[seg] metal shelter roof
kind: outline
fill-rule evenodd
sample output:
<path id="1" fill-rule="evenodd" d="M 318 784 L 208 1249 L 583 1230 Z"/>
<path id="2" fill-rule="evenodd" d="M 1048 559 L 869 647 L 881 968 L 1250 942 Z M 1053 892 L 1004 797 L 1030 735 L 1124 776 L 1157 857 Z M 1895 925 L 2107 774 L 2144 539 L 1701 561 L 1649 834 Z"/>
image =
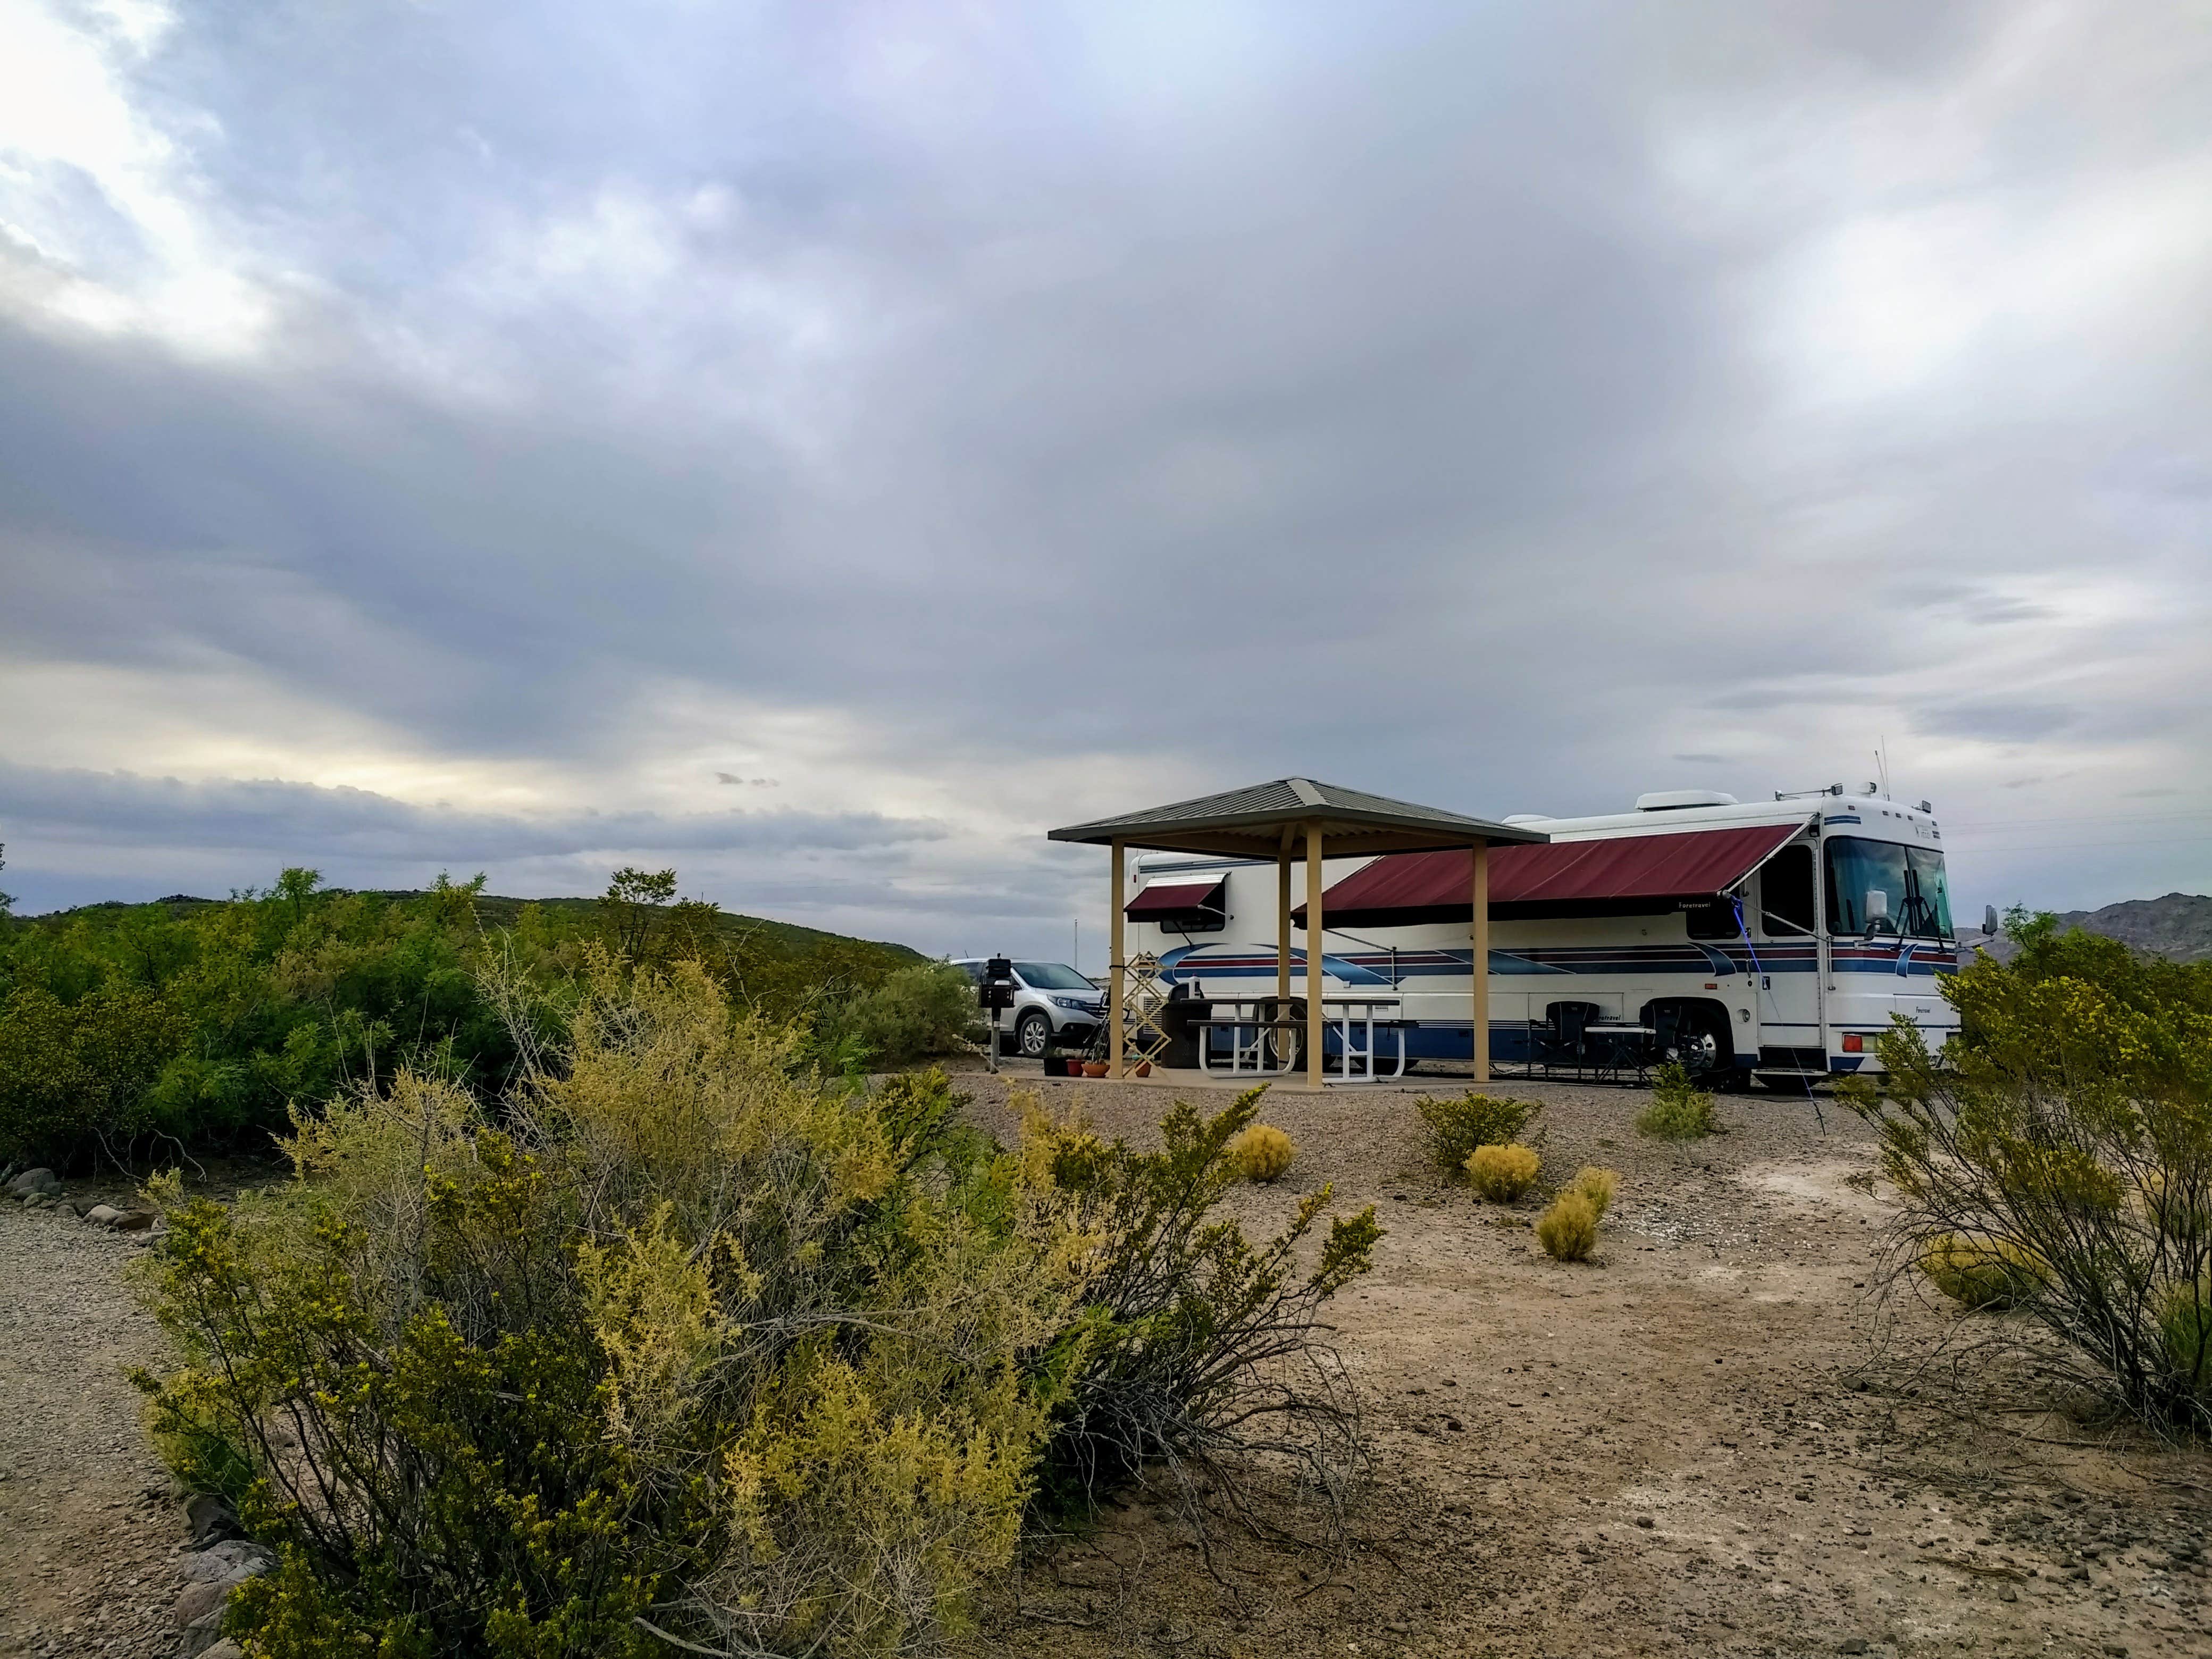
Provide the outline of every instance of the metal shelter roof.
<path id="1" fill-rule="evenodd" d="M 1504 848 L 1492 859 L 1491 909 L 1500 918 L 1632 913 L 1705 901 L 1735 886 L 1806 827 L 1798 823 L 1554 842 L 1547 846 Z M 1340 927 L 1466 921 L 1471 904 L 1462 860 L 1431 854 L 1379 859 L 1331 886 L 1322 896 L 1324 920 Z"/>
<path id="2" fill-rule="evenodd" d="M 1409 803 L 1303 778 L 1292 777 L 1049 831 L 1050 840 L 1108 846 L 1116 841 L 1137 848 L 1273 860 L 1284 847 L 1286 831 L 1295 836 L 1310 823 L 1321 824 L 1327 856 L 1462 850 L 1480 844 L 1542 844 L 1551 839 L 1543 832 Z"/>

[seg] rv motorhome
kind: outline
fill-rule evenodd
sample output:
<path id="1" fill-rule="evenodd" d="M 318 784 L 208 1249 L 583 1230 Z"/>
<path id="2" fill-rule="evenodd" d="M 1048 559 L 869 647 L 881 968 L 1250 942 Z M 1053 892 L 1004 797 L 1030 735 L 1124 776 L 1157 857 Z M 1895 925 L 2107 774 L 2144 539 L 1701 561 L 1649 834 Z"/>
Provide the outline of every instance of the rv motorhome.
<path id="1" fill-rule="evenodd" d="M 1703 1076 L 1798 1089 L 1812 1078 L 1878 1068 L 1875 1041 L 1900 1013 L 1940 1046 L 1959 1023 L 1936 981 L 1958 966 L 1940 831 L 1930 808 L 1833 788 L 1752 804 L 1705 790 L 1645 794 L 1625 814 L 1569 819 L 1519 817 L 1506 821 L 1547 833 L 1551 842 L 1491 851 L 1491 1054 L 1499 1063 L 1538 1062 L 1577 1043 L 1584 1025 L 1639 1028 L 1662 1034 L 1663 1053 Z M 1468 855 L 1449 852 L 1328 861 L 1322 961 L 1327 996 L 1395 996 L 1411 1059 L 1466 1060 L 1471 1055 Z M 1277 979 L 1273 864 L 1151 853 L 1134 859 L 1125 903 L 1127 956 L 1150 951 L 1187 996 L 1249 1001 L 1273 994 Z M 1304 994 L 1304 909 L 1294 912 L 1292 993 Z"/>

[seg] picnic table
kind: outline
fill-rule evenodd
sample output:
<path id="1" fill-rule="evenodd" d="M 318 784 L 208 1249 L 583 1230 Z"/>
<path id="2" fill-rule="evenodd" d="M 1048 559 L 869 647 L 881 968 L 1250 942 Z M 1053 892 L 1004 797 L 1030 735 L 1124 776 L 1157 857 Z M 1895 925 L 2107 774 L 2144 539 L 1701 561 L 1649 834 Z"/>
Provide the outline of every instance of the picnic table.
<path id="1" fill-rule="evenodd" d="M 1235 1001 L 1214 1000 L 1204 1016 L 1190 1019 L 1190 1026 L 1198 1033 L 1197 1054 L 1200 1071 L 1209 1075 L 1270 1077 L 1304 1073 L 1303 1043 L 1310 1026 L 1304 1010 L 1269 997 Z M 1406 1068 L 1406 1032 L 1416 1023 L 1399 1018 L 1401 1000 L 1395 996 L 1325 995 L 1320 1000 L 1322 1030 L 1335 1032 L 1340 1069 L 1330 1083 L 1370 1083 L 1402 1077 Z M 1214 1032 L 1228 1033 L 1228 1063 L 1225 1069 L 1215 1066 Z M 1385 1056 L 1377 1045 L 1382 1038 L 1392 1040 L 1395 1051 Z M 1391 1063 L 1389 1071 L 1377 1069 L 1385 1058 Z"/>

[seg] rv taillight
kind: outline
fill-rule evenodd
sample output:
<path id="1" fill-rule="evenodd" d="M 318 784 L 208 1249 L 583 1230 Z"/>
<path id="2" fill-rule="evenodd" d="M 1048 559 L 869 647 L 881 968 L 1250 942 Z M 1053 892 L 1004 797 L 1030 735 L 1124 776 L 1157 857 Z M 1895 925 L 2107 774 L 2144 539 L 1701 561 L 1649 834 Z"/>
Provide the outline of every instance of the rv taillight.
<path id="1" fill-rule="evenodd" d="M 1863 1035 L 1854 1033 L 1843 1035 L 1841 1045 L 1843 1051 L 1846 1053 L 1858 1054 L 1863 1052 Z"/>

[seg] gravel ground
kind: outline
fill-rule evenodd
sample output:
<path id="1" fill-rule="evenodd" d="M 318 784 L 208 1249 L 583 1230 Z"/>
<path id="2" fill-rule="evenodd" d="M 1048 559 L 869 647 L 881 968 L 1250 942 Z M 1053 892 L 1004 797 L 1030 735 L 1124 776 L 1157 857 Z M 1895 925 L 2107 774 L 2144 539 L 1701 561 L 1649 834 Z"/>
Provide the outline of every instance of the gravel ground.
<path id="1" fill-rule="evenodd" d="M 1265 1110 L 1303 1149 L 1281 1187 L 1239 1193 L 1242 1216 L 1265 1226 L 1324 1180 L 1345 1205 L 1375 1203 L 1388 1230 L 1375 1270 L 1335 1305 L 1339 1343 L 1363 1394 L 1376 1461 L 1347 1559 L 1224 1542 L 1208 1572 L 1181 1527 L 1140 1500 L 1111 1510 L 1091 1535 L 1038 1552 L 989 1602 L 968 1652 L 1086 1659 L 1109 1655 L 1273 1656 L 1761 1654 L 2212 1655 L 2205 1561 L 2212 1461 L 2041 1415 L 2002 1430 L 1885 1363 L 1933 1348 L 1951 1316 L 1916 1307 L 1870 1352 L 1864 1287 L 1885 1206 L 1869 1185 L 1870 1142 L 1850 1115 L 1769 1095 L 1723 1097 L 1724 1136 L 1681 1147 L 1644 1141 L 1630 1126 L 1646 1097 L 1634 1090 L 1499 1085 L 1543 1103 L 1548 1171 L 1606 1163 L 1624 1178 L 1596 1263 L 1561 1267 L 1537 1252 L 1521 1211 L 1480 1206 L 1421 1165 L 1410 1087 L 1271 1094 Z M 144 1444 L 125 1367 L 156 1356 L 160 1338 L 123 1283 L 137 1246 L 57 1210 L 0 1206 L 0 1653 L 171 1655 L 185 1530 L 178 1495 Z M 1152 1085 L 1046 1082 L 1015 1063 L 1006 1076 L 963 1075 L 977 1121 L 1011 1133 L 1010 1088 L 1024 1087 L 1133 1139 L 1146 1136 L 1174 1096 Z M 121 1194 L 72 1188 L 78 1202 Z"/>
<path id="2" fill-rule="evenodd" d="M 185 1583 L 179 1570 L 186 1537 L 179 1495 L 146 1442 L 140 1427 L 141 1399 L 125 1371 L 158 1358 L 161 1334 L 129 1295 L 123 1273 L 143 1246 L 80 1222 L 68 1207 L 0 1206 L 0 1654 L 158 1656 L 173 1652 L 179 1638 L 170 1613 Z M 122 1198 L 124 1192 L 72 1188 L 70 1197 Z"/>
<path id="3" fill-rule="evenodd" d="M 1957 1414 L 1958 1399 L 1896 1373 L 1942 1338 L 1951 1316 L 1912 1306 L 1874 1350 L 1866 1286 L 1885 1204 L 1875 1194 L 1871 1137 L 1847 1111 L 1770 1094 L 1722 1097 L 1726 1135 L 1680 1146 L 1644 1139 L 1631 1126 L 1649 1097 L 1638 1090 L 1502 1083 L 1495 1089 L 1543 1102 L 1547 1173 L 1603 1163 L 1623 1175 L 1597 1263 L 1556 1265 L 1537 1251 L 1521 1210 L 1480 1206 L 1423 1165 L 1413 1102 L 1466 1084 L 1440 1078 L 1419 1087 L 1270 1093 L 1263 1112 L 1302 1148 L 1285 1189 L 1333 1183 L 1340 1204 L 1375 1203 L 1389 1231 L 1373 1272 L 1336 1305 L 1337 1340 L 1364 1395 L 1376 1453 L 1375 1485 L 1353 1520 L 1360 1545 L 1343 1564 L 1231 1545 L 1208 1575 L 1182 1529 L 1139 1501 L 1107 1516 L 1095 1536 L 1041 1553 L 987 1620 L 977 1653 L 1265 1655 L 2212 1654 L 2203 1558 L 2212 1470 L 2202 1454 L 2169 1454 L 2124 1437 L 2094 1445 L 2077 1424 L 2039 1417 L 2009 1432 Z M 963 1075 L 980 1121 L 1010 1132 L 1009 1087 L 1034 1089 L 1060 1110 L 1076 1103 L 1103 1131 L 1143 1139 L 1173 1097 L 1156 1085 Z M 1239 1206 L 1261 1225 L 1288 1209 L 1291 1191 L 1249 1189 Z"/>

